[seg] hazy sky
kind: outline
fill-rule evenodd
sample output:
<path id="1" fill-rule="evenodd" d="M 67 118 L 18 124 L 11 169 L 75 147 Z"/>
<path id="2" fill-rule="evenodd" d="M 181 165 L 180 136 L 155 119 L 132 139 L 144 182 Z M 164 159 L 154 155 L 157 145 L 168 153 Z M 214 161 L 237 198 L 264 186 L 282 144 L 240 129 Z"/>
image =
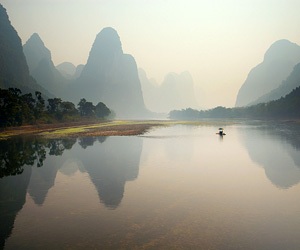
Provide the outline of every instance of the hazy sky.
<path id="1" fill-rule="evenodd" d="M 202 100 L 198 100 L 203 107 L 224 106 L 233 106 L 239 89 L 251 69 L 262 61 L 265 52 L 274 41 L 281 39 L 287 39 L 300 45 L 300 0 L 294 0 L 0 0 L 1 4 L 6 8 L 12 24 L 15 27 L 24 44 L 35 31 L 39 34 L 47 47 L 52 53 L 52 59 L 56 65 L 62 62 L 67 61 L 77 64 L 85 64 L 91 47 L 96 36 L 103 28 L 109 26 L 116 29 L 121 39 L 124 53 L 132 54 L 135 58 L 138 66 L 146 71 L 148 78 L 155 78 L 158 82 L 162 81 L 165 75 L 170 72 L 179 73 L 186 70 L 190 72 L 194 80 L 197 91 L 201 89 L 206 93 L 205 105 Z"/>

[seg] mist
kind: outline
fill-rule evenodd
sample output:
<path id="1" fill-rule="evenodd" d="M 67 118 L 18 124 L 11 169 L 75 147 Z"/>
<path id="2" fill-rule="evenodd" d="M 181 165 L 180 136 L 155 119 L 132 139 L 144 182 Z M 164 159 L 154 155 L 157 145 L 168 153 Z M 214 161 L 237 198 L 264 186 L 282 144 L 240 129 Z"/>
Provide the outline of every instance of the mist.
<path id="1" fill-rule="evenodd" d="M 297 249 L 300 244 L 299 196 L 300 192 L 300 29 L 300 0 L 217 0 L 213 1 L 151 0 L 0 0 L 0 245 L 0 249 L 44 248 L 59 249 L 71 248 L 98 249 L 182 249 Z"/>
<path id="2" fill-rule="evenodd" d="M 54 0 L 39 1 L 35 0 L 20 1 L 16 0 L 1 0 L 9 15 L 12 22 L 24 44 L 35 31 L 41 36 L 46 46 L 52 53 L 52 59 L 55 66 L 64 62 L 70 62 L 76 66 L 80 64 L 86 64 L 91 46 L 96 35 L 105 27 L 114 27 L 121 38 L 124 53 L 130 54 L 135 58 L 138 68 L 144 69 L 150 79 L 154 78 L 159 84 L 163 83 L 165 76 L 172 71 L 178 74 L 187 70 L 191 75 L 196 89 L 201 89 L 204 93 L 196 95 L 197 101 L 203 109 L 220 105 L 229 107 L 234 106 L 237 94 L 251 69 L 262 62 L 264 54 L 273 42 L 280 39 L 287 39 L 300 45 L 300 32 L 298 26 L 300 19 L 298 12 L 300 8 L 300 2 L 292 0 L 284 1 L 275 1 L 271 0 L 261 1 L 189 1 L 171 0 L 161 1 L 133 0 L 129 2 L 114 0 L 110 1 L 78 0 L 80 1 Z"/>

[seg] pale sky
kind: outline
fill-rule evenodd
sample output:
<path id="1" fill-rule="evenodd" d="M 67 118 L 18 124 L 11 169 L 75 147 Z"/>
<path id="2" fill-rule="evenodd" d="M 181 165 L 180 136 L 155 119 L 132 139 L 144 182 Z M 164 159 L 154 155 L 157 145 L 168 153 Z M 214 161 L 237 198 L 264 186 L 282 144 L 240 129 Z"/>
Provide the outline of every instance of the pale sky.
<path id="1" fill-rule="evenodd" d="M 198 98 L 199 105 L 206 108 L 220 105 L 229 107 L 234 106 L 238 90 L 245 80 L 249 71 L 263 60 L 263 55 L 272 43 L 280 39 L 287 39 L 300 45 L 300 0 L 294 0 L 0 0 L 0 2 L 7 10 L 10 20 L 24 43 L 35 32 L 39 34 L 46 46 L 52 53 L 52 59 L 55 65 L 67 61 L 71 62 L 76 65 L 86 63 L 92 45 L 97 34 L 104 28 L 110 26 L 117 30 L 122 42 L 123 51 L 134 56 L 138 66 L 146 71 L 148 78 L 155 78 L 157 82 L 161 82 L 166 74 L 170 72 L 180 73 L 187 70 L 192 74 L 196 88 L 196 94 L 199 98 L 198 90 L 202 89 L 205 93 L 205 100 Z"/>

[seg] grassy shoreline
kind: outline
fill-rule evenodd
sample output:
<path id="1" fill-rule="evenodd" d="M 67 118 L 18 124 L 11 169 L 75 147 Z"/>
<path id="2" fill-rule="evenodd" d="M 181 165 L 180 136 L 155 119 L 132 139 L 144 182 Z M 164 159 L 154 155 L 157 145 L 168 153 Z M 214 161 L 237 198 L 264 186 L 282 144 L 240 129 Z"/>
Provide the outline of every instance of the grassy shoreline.
<path id="1" fill-rule="evenodd" d="M 13 127 L 5 129 L 0 132 L 0 140 L 7 139 L 16 136 L 31 136 L 31 135 L 44 137 L 49 138 L 63 138 L 67 137 L 90 136 L 123 136 L 140 135 L 145 133 L 155 127 L 159 127 L 177 125 L 193 125 L 197 126 L 202 125 L 217 125 L 221 123 L 217 122 L 207 121 L 186 121 L 164 120 L 115 120 L 113 121 L 88 121 L 68 123 L 43 124 L 37 125 L 29 125 L 17 127 Z M 225 125 L 223 120 L 221 125 Z M 228 122 L 232 124 L 234 122 Z"/>
<path id="2" fill-rule="evenodd" d="M 27 125 L 26 126 L 14 127 L 7 128 L 1 131 L 0 132 L 0 140 L 7 139 L 17 136 L 39 136 L 49 138 L 78 137 L 76 136 L 101 136 L 124 135 L 137 135 L 146 132 L 150 127 L 160 125 L 152 122 L 122 121 L 84 121 L 82 122 L 59 123 L 51 124 Z"/>
<path id="3" fill-rule="evenodd" d="M 161 127 L 177 125 L 207 126 L 225 126 L 245 122 L 245 120 L 222 120 L 212 120 L 190 121 L 164 120 L 123 120 L 101 121 L 87 121 L 63 123 L 28 125 L 24 126 L 7 128 L 0 131 L 0 140 L 5 140 L 17 136 L 39 136 L 47 138 L 60 138 L 86 136 L 130 136 L 143 134 L 156 127 Z M 286 120 L 279 122 L 300 124 L 300 120 Z"/>

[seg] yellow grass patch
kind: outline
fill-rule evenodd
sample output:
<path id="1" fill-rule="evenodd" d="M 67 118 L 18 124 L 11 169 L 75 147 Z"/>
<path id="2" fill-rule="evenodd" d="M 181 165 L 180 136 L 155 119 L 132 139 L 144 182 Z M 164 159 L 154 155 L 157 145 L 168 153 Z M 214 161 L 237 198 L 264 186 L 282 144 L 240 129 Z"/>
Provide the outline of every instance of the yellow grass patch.
<path id="1" fill-rule="evenodd" d="M 80 136 L 111 136 L 134 135 L 139 135 L 144 133 L 153 127 L 162 126 L 187 125 L 196 126 L 224 126 L 236 123 L 233 121 L 228 121 L 220 120 L 212 121 L 208 120 L 196 121 L 185 121 L 163 120 L 116 120 L 114 121 L 110 121 L 86 124 L 80 124 L 72 123 L 68 124 L 38 125 L 26 126 L 14 128 L 10 128 L 1 132 L 0 133 L 0 139 L 6 139 L 13 136 L 22 135 L 34 135 L 51 138 L 75 137 Z"/>

